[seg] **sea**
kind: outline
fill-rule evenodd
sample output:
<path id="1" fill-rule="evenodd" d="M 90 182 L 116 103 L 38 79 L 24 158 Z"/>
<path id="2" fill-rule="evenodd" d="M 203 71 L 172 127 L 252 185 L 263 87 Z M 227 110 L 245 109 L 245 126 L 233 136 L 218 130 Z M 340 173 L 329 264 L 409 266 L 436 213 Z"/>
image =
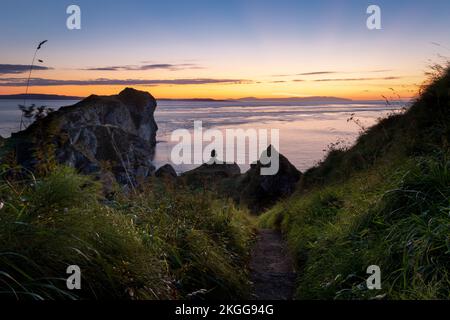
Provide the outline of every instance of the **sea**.
<path id="1" fill-rule="evenodd" d="M 333 104 L 295 103 L 285 103 L 261 101 L 202 101 L 165 100 L 159 101 L 155 114 L 155 119 L 159 128 L 157 134 L 157 146 L 153 162 L 157 168 L 167 163 L 173 164 L 178 174 L 198 166 L 198 164 L 184 164 L 174 165 L 171 160 L 171 154 L 174 147 L 179 144 L 179 140 L 172 141 L 172 133 L 178 129 L 184 129 L 191 133 L 194 129 L 194 121 L 201 121 L 204 129 L 217 129 L 223 132 L 228 129 L 256 129 L 279 130 L 279 151 L 293 164 L 300 170 L 304 171 L 312 167 L 322 160 L 331 144 L 350 145 L 354 143 L 361 131 L 375 124 L 378 120 L 402 109 L 406 105 L 394 104 L 387 104 L 383 101 L 364 101 Z M 6 137 L 19 130 L 21 113 L 18 107 L 24 101 L 16 100 L 0 100 L 0 136 Z M 47 106 L 55 109 L 77 103 L 77 100 L 27 100 L 26 105 Z M 240 165 L 242 171 L 246 171 L 250 167 L 248 163 Z"/>

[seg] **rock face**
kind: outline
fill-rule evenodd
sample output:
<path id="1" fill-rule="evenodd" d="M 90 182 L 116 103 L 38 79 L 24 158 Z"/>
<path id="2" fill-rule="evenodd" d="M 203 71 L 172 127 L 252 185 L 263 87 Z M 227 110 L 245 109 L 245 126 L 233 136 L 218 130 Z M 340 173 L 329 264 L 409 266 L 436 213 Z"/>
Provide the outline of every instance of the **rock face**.
<path id="1" fill-rule="evenodd" d="M 240 167 L 236 164 L 204 164 L 193 170 L 184 173 L 182 176 L 187 184 L 194 187 L 204 187 L 214 189 L 224 196 L 231 197 L 238 203 L 246 205 L 253 213 L 257 214 L 275 204 L 279 199 L 289 196 L 294 192 L 299 181 L 302 175 L 289 160 L 271 146 L 263 153 L 273 157 L 278 156 L 279 162 L 279 169 L 275 175 L 261 175 L 261 169 L 265 167 L 270 167 L 272 164 L 264 165 L 259 161 L 251 165 L 250 170 L 243 174 L 240 174 Z"/>
<path id="2" fill-rule="evenodd" d="M 177 178 L 177 174 L 175 170 L 170 164 L 166 164 L 158 169 L 155 173 L 155 177 L 160 178 Z"/>
<path id="3" fill-rule="evenodd" d="M 198 175 L 209 175 L 217 177 L 227 178 L 235 176 L 241 174 L 240 169 L 238 165 L 234 163 L 232 164 L 225 163 L 221 164 L 214 163 L 210 164 L 206 163 L 199 167 L 187 172 L 183 173 L 183 176 Z"/>
<path id="4" fill-rule="evenodd" d="M 251 166 L 250 170 L 240 177 L 235 188 L 239 191 L 234 197 L 238 202 L 245 203 L 253 212 L 257 213 L 275 204 L 277 200 L 290 195 L 295 191 L 296 185 L 302 175 L 289 160 L 271 146 L 268 147 L 267 153 L 277 152 L 279 159 L 279 171 L 274 175 L 261 175 L 261 168 L 265 166 L 259 161 Z"/>
<path id="5" fill-rule="evenodd" d="M 209 162 L 202 165 L 190 171 L 185 172 L 181 176 L 186 183 L 191 186 L 198 187 L 210 187 L 216 189 L 221 187 L 220 183 L 225 180 L 229 179 L 233 179 L 239 176 L 241 172 L 240 168 L 237 164 L 225 163 L 220 163 L 222 164 L 215 163 L 210 160 Z"/>
<path id="6" fill-rule="evenodd" d="M 55 157 L 58 162 L 74 167 L 83 173 L 90 174 L 107 170 L 112 172 L 120 184 L 133 183 L 152 174 L 155 170 L 152 163 L 156 142 L 157 126 L 153 116 L 156 106 L 156 101 L 149 93 L 127 88 L 117 95 L 111 96 L 97 96 L 93 95 L 72 106 L 62 108 L 43 119 L 37 121 L 25 130 L 12 136 L 17 152 L 18 162 L 28 167 L 32 167 L 36 162 L 32 155 L 37 148 L 39 141 L 51 141 L 55 146 Z"/>

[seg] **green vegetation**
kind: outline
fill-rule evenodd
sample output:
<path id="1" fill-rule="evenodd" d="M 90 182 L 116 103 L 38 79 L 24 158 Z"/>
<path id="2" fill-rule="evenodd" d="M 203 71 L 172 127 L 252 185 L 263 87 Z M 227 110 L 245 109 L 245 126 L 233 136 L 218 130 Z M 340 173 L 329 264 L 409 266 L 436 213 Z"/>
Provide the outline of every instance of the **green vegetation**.
<path id="1" fill-rule="evenodd" d="M 118 192 L 112 200 L 101 197 L 100 186 L 89 177 L 79 175 L 72 169 L 64 167 L 54 167 L 49 174 L 38 179 L 4 166 L 1 171 L 0 198 L 4 205 L 0 212 L 0 298 L 25 299 L 169 299 L 238 298 L 247 296 L 249 285 L 245 268 L 251 243 L 253 230 L 245 212 L 239 211 L 230 202 L 220 201 L 211 193 L 193 193 L 182 187 L 175 187 L 168 183 L 155 182 L 144 185 L 140 191 L 128 194 Z M 82 290 L 68 291 L 66 285 L 66 270 L 69 265 L 78 265 L 82 272 Z"/>
<path id="2" fill-rule="evenodd" d="M 200 186 L 196 189 L 185 187 L 182 183 L 153 179 L 129 191 L 117 190 L 106 198 L 101 190 L 102 186 L 93 178 L 77 174 L 74 169 L 56 165 L 52 141 L 42 141 L 36 153 L 36 164 L 34 174 L 14 165 L 14 149 L 4 153 L 0 172 L 0 298 L 27 299 L 234 299 L 250 297 L 247 267 L 253 235 L 253 224 L 247 211 L 236 208 L 233 203 Z M 414 104 L 406 112 L 393 114 L 362 134 L 354 146 L 347 149 L 333 148 L 323 162 L 303 175 L 296 193 L 273 207 L 258 219 L 261 226 L 282 229 L 294 255 L 299 272 L 296 298 L 304 299 L 450 299 L 450 69 L 437 69 L 437 73 Z M 380 265 L 382 272 L 382 291 L 369 291 L 366 287 L 366 268 L 371 265 Z M 66 286 L 66 268 L 76 264 L 82 269 L 82 291 L 69 291 Z"/>
<path id="3" fill-rule="evenodd" d="M 361 135 L 354 147 L 343 150 L 332 150 L 322 163 L 305 173 L 296 194 L 265 213 L 260 219 L 261 226 L 279 228 L 283 231 L 294 254 L 299 271 L 296 298 L 304 299 L 450 299 L 450 152 L 449 148 L 450 128 L 450 69 L 437 68 L 437 73 L 418 99 L 405 113 L 392 115 Z M 380 265 L 382 273 L 382 291 L 368 291 L 366 285 L 366 268 L 371 265 Z"/>

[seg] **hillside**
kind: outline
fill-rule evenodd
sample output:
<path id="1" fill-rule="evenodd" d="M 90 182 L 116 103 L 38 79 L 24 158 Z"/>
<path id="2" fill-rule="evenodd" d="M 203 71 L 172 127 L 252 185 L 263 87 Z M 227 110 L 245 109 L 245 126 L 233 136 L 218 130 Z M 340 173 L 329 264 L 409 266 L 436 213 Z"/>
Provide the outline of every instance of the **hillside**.
<path id="1" fill-rule="evenodd" d="M 73 106 L 61 109 L 1 143 L 0 178 L 0 296 L 16 299 L 234 299 L 249 298 L 253 279 L 260 294 L 275 286 L 290 286 L 276 292 L 291 295 L 292 279 L 297 275 L 296 299 L 446 299 L 450 297 L 450 160 L 449 156 L 450 120 L 450 70 L 446 69 L 434 76 L 415 103 L 406 111 L 393 114 L 362 134 L 352 148 L 332 147 L 327 157 L 316 167 L 302 173 L 280 154 L 280 169 L 275 176 L 260 176 L 261 162 L 254 163 L 247 173 L 241 174 L 237 165 L 204 165 L 177 178 L 170 168 L 154 173 L 152 168 L 138 179 L 141 163 L 137 157 L 143 138 L 148 148 L 154 146 L 155 130 L 153 115 L 156 103 L 148 93 L 127 89 L 118 95 L 107 97 L 92 96 Z M 74 292 L 67 289 L 65 276 L 67 265 L 78 265 L 83 271 L 83 290 Z M 379 265 L 382 272 L 382 290 L 367 291 L 367 266 Z M 292 255 L 282 253 L 285 247 L 281 236 L 274 230 L 261 230 L 255 246 L 255 222 L 257 218 L 261 228 L 281 229 Z M 287 281 L 281 281 L 270 266 L 287 256 L 289 263 L 276 270 Z M 121 162 L 121 154 L 126 154 L 129 167 Z M 84 163 L 96 170 L 83 172 Z M 265 212 L 258 218 L 248 212 Z M 152 131 L 141 130 L 142 123 Z M 67 141 L 76 142 L 75 149 Z M 268 147 L 267 153 L 277 151 Z"/>
<path id="2" fill-rule="evenodd" d="M 447 67 L 434 76 L 419 97 L 407 111 L 389 116 L 362 134 L 354 146 L 347 149 L 332 148 L 327 157 L 318 165 L 304 173 L 296 193 L 267 212 L 260 219 L 261 226 L 280 228 L 284 234 L 294 255 L 299 272 L 296 298 L 304 299 L 448 299 L 450 295 L 450 161 L 449 157 L 450 119 L 450 71 Z M 366 284 L 366 268 L 372 265 L 380 265 L 382 276 L 382 290 L 368 291 Z"/>

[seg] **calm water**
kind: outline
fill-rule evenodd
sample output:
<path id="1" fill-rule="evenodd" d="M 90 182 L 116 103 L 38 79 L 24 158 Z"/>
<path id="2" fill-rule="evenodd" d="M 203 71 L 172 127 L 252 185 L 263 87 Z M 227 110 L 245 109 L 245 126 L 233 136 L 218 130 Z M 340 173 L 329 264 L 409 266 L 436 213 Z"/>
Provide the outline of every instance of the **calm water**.
<path id="1" fill-rule="evenodd" d="M 387 106 L 382 102 L 323 105 L 259 105 L 255 103 L 248 103 L 241 105 L 228 102 L 199 102 L 163 101 L 158 103 L 155 119 L 159 127 L 158 136 L 158 143 L 154 161 L 156 166 L 160 166 L 166 163 L 170 163 L 170 154 L 172 147 L 178 142 L 170 142 L 170 136 L 172 131 L 179 128 L 183 128 L 193 131 L 193 120 L 202 120 L 204 127 L 224 130 L 228 128 L 233 129 L 263 128 L 280 130 L 280 150 L 297 168 L 303 171 L 309 168 L 322 159 L 328 145 L 341 139 L 349 143 L 354 143 L 360 129 L 358 125 L 346 120 L 353 114 L 365 126 L 373 125 L 377 119 L 398 108 L 394 106 Z M 0 100 L 0 135 L 7 137 L 13 132 L 18 130 L 20 123 L 20 112 L 16 106 L 22 102 L 18 100 Z M 28 101 L 27 104 L 46 105 L 56 109 L 61 106 L 72 105 L 78 101 Z M 180 172 L 196 167 L 196 165 L 183 165 L 175 168 Z M 246 170 L 248 166 L 242 164 L 242 170 Z"/>

